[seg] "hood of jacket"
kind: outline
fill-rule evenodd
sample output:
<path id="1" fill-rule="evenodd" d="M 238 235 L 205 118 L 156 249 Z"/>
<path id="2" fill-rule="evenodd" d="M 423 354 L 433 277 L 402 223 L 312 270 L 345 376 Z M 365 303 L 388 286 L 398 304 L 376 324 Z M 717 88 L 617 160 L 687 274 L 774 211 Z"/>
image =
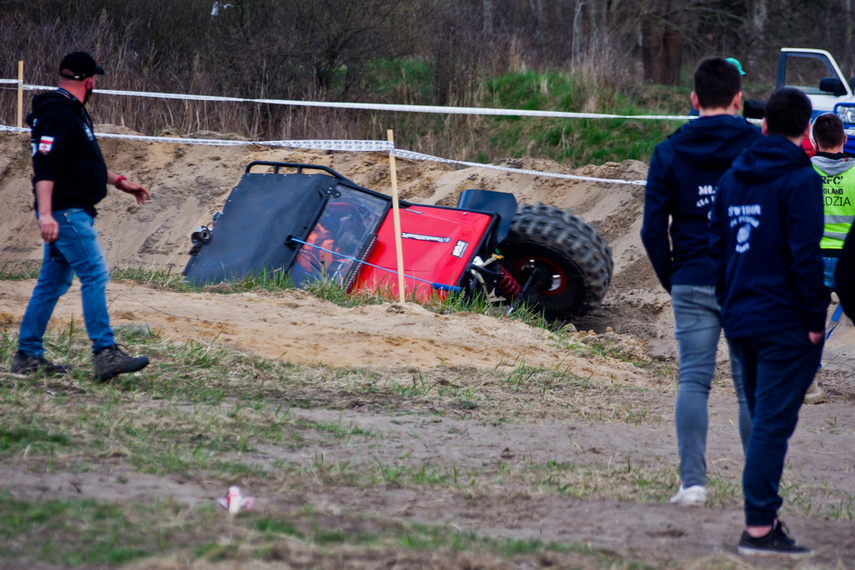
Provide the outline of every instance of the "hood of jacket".
<path id="1" fill-rule="evenodd" d="M 841 174 L 855 167 L 855 158 L 843 154 L 828 156 L 817 154 L 809 160 L 824 173 L 831 176 Z"/>
<path id="2" fill-rule="evenodd" d="M 741 136 L 752 136 L 752 131 L 758 130 L 743 118 L 725 114 L 697 118 L 688 122 L 672 135 L 674 152 L 678 158 L 694 168 L 702 170 L 718 170 L 723 171 L 729 168 L 735 159 L 745 148 L 745 144 L 738 144 Z"/>
<path id="3" fill-rule="evenodd" d="M 79 112 L 82 106 L 79 103 L 72 100 L 58 91 L 51 91 L 34 96 L 32 100 L 32 112 L 26 118 L 26 122 L 31 128 L 35 120 L 47 112 L 52 108 L 56 106 L 65 106 Z"/>
<path id="4" fill-rule="evenodd" d="M 785 177 L 790 173 L 812 165 L 802 146 L 796 145 L 787 138 L 776 135 L 769 135 L 759 139 L 733 162 L 732 172 L 737 179 L 747 183 L 754 184 L 762 183 L 778 177 Z"/>

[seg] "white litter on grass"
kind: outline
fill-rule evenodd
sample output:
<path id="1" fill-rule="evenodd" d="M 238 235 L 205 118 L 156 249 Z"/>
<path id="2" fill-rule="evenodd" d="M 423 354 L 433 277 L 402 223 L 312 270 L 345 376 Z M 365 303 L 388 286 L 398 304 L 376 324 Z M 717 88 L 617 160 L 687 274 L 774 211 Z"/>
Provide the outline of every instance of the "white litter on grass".
<path id="1" fill-rule="evenodd" d="M 244 496 L 239 486 L 231 486 L 226 497 L 217 499 L 217 502 L 232 515 L 236 514 L 242 510 L 249 510 L 254 503 L 254 498 L 249 496 Z"/>

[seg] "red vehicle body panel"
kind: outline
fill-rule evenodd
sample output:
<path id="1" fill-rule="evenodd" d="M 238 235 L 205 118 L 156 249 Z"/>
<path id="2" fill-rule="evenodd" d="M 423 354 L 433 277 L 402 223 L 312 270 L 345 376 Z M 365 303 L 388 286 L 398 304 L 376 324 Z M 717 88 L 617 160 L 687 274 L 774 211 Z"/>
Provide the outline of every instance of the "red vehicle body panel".
<path id="1" fill-rule="evenodd" d="M 804 138 L 802 144 L 804 150 L 809 158 L 813 157 L 816 154 L 816 150 L 811 141 L 810 138 Z"/>
<path id="2" fill-rule="evenodd" d="M 492 215 L 423 205 L 400 209 L 406 296 L 413 295 L 422 302 L 435 294 L 446 295 L 443 291 L 437 289 L 431 284 L 457 285 L 466 267 L 474 257 L 481 241 L 492 220 Z M 369 265 L 364 265 L 352 290 L 398 295 L 398 285 L 393 216 L 391 210 L 377 232 L 377 242 L 366 260 Z M 374 268 L 371 264 L 385 269 Z"/>

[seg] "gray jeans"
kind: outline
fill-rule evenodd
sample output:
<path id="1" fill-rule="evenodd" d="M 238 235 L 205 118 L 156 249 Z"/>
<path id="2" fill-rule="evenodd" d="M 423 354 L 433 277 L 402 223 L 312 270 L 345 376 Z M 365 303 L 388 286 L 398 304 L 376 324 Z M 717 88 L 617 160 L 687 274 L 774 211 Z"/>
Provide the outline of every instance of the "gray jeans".
<path id="1" fill-rule="evenodd" d="M 680 461 L 680 476 L 684 487 L 706 484 L 706 468 L 705 455 L 708 426 L 708 397 L 715 371 L 717 349 L 722 329 L 719 305 L 716 301 L 714 286 L 673 285 L 671 291 L 672 304 L 675 320 L 675 334 L 679 348 L 679 382 L 675 408 L 675 420 Z M 751 432 L 751 423 L 743 387 L 741 367 L 731 351 L 731 369 L 739 407 L 738 429 L 744 452 Z"/>

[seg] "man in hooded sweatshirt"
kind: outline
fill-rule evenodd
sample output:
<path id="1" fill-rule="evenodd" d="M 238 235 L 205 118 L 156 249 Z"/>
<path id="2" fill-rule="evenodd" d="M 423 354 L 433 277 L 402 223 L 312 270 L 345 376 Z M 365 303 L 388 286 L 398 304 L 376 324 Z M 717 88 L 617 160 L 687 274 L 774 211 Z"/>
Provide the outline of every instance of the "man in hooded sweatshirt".
<path id="1" fill-rule="evenodd" d="M 752 427 L 743 475 L 746 527 L 737 546 L 740 554 L 800 557 L 812 553 L 789 537 L 776 513 L 783 502 L 778 493 L 788 441 L 795 429 L 802 400 L 820 362 L 829 294 L 823 283 L 823 263 L 819 247 L 823 228 L 822 182 L 802 148 L 802 140 L 809 135 L 812 108 L 808 97 L 795 88 L 782 88 L 769 98 L 762 127 L 765 135 L 735 160 L 732 168 L 721 178 L 711 217 L 710 251 L 717 268 L 719 297 L 725 333 L 741 365 Z"/>
<path id="2" fill-rule="evenodd" d="M 841 306 L 848 317 L 855 322 L 855 233 L 850 232 L 840 252 L 834 276 L 836 291 L 839 297 Z"/>
<path id="3" fill-rule="evenodd" d="M 12 358 L 11 373 L 65 374 L 69 368 L 45 360 L 43 336 L 59 297 L 68 290 L 76 273 L 80 281 L 85 328 L 92 343 L 94 377 L 98 380 L 106 380 L 119 374 L 138 371 L 149 363 L 148 357 L 129 357 L 115 343 L 109 321 L 106 299 L 106 289 L 109 273 L 94 225 L 95 205 L 107 195 L 107 183 L 134 196 L 141 206 L 150 196 L 145 188 L 107 169 L 93 130 L 93 125 L 85 106 L 94 88 L 96 75 L 103 75 L 104 71 L 87 52 L 73 52 L 62 59 L 59 70 L 59 89 L 33 97 L 33 109 L 26 122 L 32 127 L 31 144 L 36 217 L 44 244 L 44 254 L 38 280 L 21 323 L 17 351 Z"/>
<path id="4" fill-rule="evenodd" d="M 641 238 L 660 283 L 671 295 L 679 353 L 679 376 L 675 412 L 681 484 L 671 503 L 683 506 L 703 506 L 706 502 L 706 473 L 705 452 L 708 427 L 708 397 L 715 370 L 717 349 L 721 334 L 720 309 L 715 296 L 716 275 L 709 253 L 708 217 L 719 179 L 740 153 L 762 135 L 759 129 L 736 115 L 741 105 L 741 79 L 739 70 L 723 58 L 712 57 L 701 60 L 694 73 L 694 90 L 691 94 L 692 105 L 699 110 L 699 118 L 688 122 L 656 147 L 650 166 L 645 193 L 644 217 Z M 742 387 L 740 369 L 732 359 L 732 373 L 739 405 L 739 431 L 744 450 L 750 433 L 750 420 Z"/>

